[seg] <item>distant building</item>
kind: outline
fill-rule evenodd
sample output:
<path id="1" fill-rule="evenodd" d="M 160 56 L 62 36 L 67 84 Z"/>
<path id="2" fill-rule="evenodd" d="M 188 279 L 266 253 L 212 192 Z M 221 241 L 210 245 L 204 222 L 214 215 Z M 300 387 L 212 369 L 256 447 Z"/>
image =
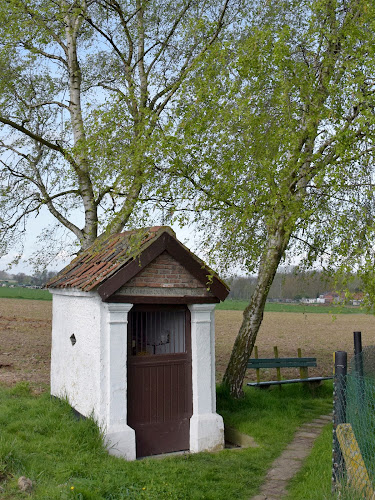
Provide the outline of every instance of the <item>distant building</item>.
<path id="1" fill-rule="evenodd" d="M 350 302 L 353 306 L 358 306 L 362 305 L 364 300 L 364 296 L 363 292 L 358 292 L 354 294 L 353 295 L 351 299 Z"/>
<path id="2" fill-rule="evenodd" d="M 306 304 L 315 304 L 317 303 L 317 299 L 315 298 L 302 298 L 301 301 L 301 303 Z"/>
<path id="3" fill-rule="evenodd" d="M 7 279 L 9 280 L 0 280 L 0 286 L 5 287 L 13 287 L 17 285 L 19 283 L 15 280 L 11 280 Z"/>
<path id="4" fill-rule="evenodd" d="M 340 295 L 334 292 L 329 292 L 324 294 L 319 297 L 320 298 L 324 299 L 324 303 L 327 304 L 337 303 L 342 301 L 342 299 L 340 299 Z"/>
<path id="5" fill-rule="evenodd" d="M 363 298 L 364 294 L 362 292 L 358 292 L 353 295 L 349 301 L 347 300 L 344 293 L 339 294 L 334 292 L 329 292 L 319 296 L 318 300 L 317 298 L 318 303 L 331 304 L 335 304 L 349 302 L 352 306 L 360 306 L 363 302 Z"/>

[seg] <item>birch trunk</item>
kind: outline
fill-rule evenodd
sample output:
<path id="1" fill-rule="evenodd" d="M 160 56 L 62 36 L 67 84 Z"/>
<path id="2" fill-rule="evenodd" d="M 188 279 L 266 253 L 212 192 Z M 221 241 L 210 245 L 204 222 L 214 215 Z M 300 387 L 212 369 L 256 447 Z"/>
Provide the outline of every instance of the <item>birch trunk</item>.
<path id="1" fill-rule="evenodd" d="M 77 38 L 83 18 L 80 14 L 79 16 L 68 14 L 65 19 L 66 25 L 66 36 L 67 44 L 66 49 L 69 74 L 69 92 L 70 96 L 69 105 L 74 141 L 74 146 L 77 150 L 75 170 L 78 177 L 79 188 L 81 195 L 84 208 L 85 222 L 82 232 L 81 249 L 83 250 L 92 244 L 97 237 L 98 229 L 98 220 L 97 207 L 93 190 L 92 182 L 90 176 L 90 166 L 87 155 L 87 141 L 82 112 L 81 97 L 82 75 L 77 52 Z"/>
<path id="2" fill-rule="evenodd" d="M 285 229 L 286 221 L 284 217 L 278 219 L 271 234 L 268 239 L 267 245 L 262 255 L 260 265 L 256 286 L 249 305 L 246 308 L 243 314 L 243 320 L 232 351 L 231 355 L 223 380 L 223 385 L 227 387 L 233 397 L 238 398 L 243 395 L 242 387 L 248 360 L 251 355 L 258 332 L 262 322 L 265 305 L 269 290 L 290 238 L 290 231 Z"/>

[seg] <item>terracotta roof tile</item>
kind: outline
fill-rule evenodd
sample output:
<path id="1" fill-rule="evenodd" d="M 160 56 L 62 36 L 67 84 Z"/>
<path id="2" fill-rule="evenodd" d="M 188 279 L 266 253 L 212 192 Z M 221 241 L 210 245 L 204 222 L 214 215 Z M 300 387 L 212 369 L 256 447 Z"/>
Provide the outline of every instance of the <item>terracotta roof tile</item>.
<path id="1" fill-rule="evenodd" d="M 76 288 L 86 291 L 90 291 L 106 280 L 117 271 L 136 256 L 141 253 L 148 244 L 162 232 L 166 231 L 175 236 L 173 231 L 169 228 L 164 226 L 153 227 L 124 232 L 112 235 L 107 238 L 100 238 L 91 246 L 80 254 L 66 267 L 55 277 L 48 282 L 46 286 L 53 288 Z"/>

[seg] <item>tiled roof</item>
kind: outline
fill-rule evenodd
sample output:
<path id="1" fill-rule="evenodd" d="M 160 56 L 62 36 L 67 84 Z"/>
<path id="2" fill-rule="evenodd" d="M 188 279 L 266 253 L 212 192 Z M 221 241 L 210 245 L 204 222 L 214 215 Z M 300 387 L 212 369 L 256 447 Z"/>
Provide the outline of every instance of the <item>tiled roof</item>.
<path id="1" fill-rule="evenodd" d="M 127 263 L 132 260 L 138 255 L 152 242 L 162 233 L 167 232 L 175 237 L 174 232 L 169 227 L 161 226 L 153 227 L 124 232 L 112 235 L 105 239 L 100 238 L 91 246 L 81 253 L 66 267 L 55 277 L 45 285 L 49 288 L 77 288 L 84 291 L 89 291 L 95 288 L 106 280 Z"/>

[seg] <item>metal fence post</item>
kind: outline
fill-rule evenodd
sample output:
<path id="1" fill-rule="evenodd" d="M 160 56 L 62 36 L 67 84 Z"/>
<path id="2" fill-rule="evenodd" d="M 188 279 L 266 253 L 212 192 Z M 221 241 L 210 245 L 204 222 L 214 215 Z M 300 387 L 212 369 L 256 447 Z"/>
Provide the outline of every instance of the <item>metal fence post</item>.
<path id="1" fill-rule="evenodd" d="M 363 359 L 361 355 L 362 351 L 362 343 L 361 332 L 357 331 L 355 331 L 354 333 L 353 331 L 354 341 L 354 346 L 355 366 L 356 374 L 361 377 L 363 377 Z"/>
<path id="2" fill-rule="evenodd" d="M 357 331 L 353 332 L 354 342 L 354 364 L 355 374 L 357 404 L 360 412 L 363 408 L 365 403 L 365 398 L 364 375 L 364 371 L 362 349 L 362 343 L 361 332 Z"/>
<path id="3" fill-rule="evenodd" d="M 347 352 L 343 351 L 336 351 L 334 358 L 334 383 L 333 406 L 333 440 L 332 473 L 332 487 L 333 491 L 336 490 L 336 487 L 344 473 L 344 463 L 336 433 L 337 426 L 341 423 L 345 423 L 346 419 L 346 386 L 347 364 Z"/>

